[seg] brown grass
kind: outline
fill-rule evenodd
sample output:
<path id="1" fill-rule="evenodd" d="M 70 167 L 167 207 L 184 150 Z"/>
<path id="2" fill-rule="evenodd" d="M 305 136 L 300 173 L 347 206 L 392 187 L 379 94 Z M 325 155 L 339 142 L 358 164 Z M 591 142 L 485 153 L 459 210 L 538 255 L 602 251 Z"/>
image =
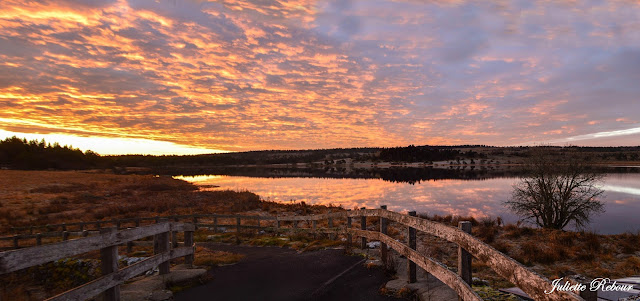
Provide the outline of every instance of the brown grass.
<path id="1" fill-rule="evenodd" d="M 196 251 L 193 265 L 200 266 L 214 266 L 230 264 L 237 263 L 245 257 L 243 254 L 238 254 L 229 252 L 212 250 L 206 248 L 200 247 L 196 247 Z"/>
<path id="2" fill-rule="evenodd" d="M 0 186 L 4 188 L 0 193 L 0 234 L 8 234 L 11 227 L 53 224 L 125 218 L 156 216 L 179 214 L 233 213 L 259 209 L 273 213 L 294 211 L 299 214 L 311 214 L 322 213 L 328 210 L 342 210 L 338 207 L 324 206 L 311 206 L 304 203 L 289 204 L 261 201 L 259 195 L 246 191 L 199 191 L 197 187 L 187 182 L 169 177 L 156 177 L 149 175 L 117 175 L 108 173 L 79 171 L 32 171 L 0 170 Z"/>
<path id="3" fill-rule="evenodd" d="M 575 232 L 524 227 L 519 224 L 502 225 L 501 219 L 485 219 L 475 220 L 467 217 L 445 216 L 421 216 L 455 227 L 460 220 L 470 220 L 473 225 L 473 235 L 501 252 L 551 279 L 574 274 L 581 274 L 591 277 L 600 277 L 619 278 L 640 274 L 640 233 L 627 233 L 616 235 L 602 235 L 591 232 Z M 457 248 L 441 240 L 419 232 L 419 251 L 449 266 L 456 266 Z M 500 277 L 487 266 L 474 260 L 473 265 L 473 275 L 488 280 L 491 284 L 500 287 L 512 285 Z M 402 237 L 404 232 L 402 228 L 398 234 Z M 389 232 L 399 232 L 392 227 Z"/>

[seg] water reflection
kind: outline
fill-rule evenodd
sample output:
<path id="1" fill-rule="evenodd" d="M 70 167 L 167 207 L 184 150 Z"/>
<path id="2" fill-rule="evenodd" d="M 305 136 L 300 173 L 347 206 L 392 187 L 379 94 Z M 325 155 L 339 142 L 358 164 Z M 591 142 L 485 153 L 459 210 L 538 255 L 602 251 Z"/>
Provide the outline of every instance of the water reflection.
<path id="1" fill-rule="evenodd" d="M 265 199 L 281 202 L 302 201 L 312 204 L 330 204 L 339 205 L 345 208 L 357 208 L 361 207 L 374 208 L 386 204 L 390 210 L 405 212 L 413 209 L 420 213 L 437 214 L 471 215 L 477 218 L 501 216 L 506 222 L 514 222 L 519 219 L 501 204 L 510 197 L 512 186 L 519 180 L 515 177 L 488 178 L 480 180 L 449 179 L 415 182 L 392 182 L 377 178 L 362 179 L 350 178 L 307 178 L 299 177 L 267 178 L 240 176 L 200 175 L 176 177 L 204 185 L 216 185 L 221 187 L 215 189 L 249 190 L 256 193 Z M 592 220 L 591 229 L 600 233 L 620 233 L 628 231 L 634 232 L 640 230 L 640 220 L 636 217 L 640 209 L 640 174 L 607 174 L 603 187 L 605 191 L 604 201 L 606 212 Z"/>

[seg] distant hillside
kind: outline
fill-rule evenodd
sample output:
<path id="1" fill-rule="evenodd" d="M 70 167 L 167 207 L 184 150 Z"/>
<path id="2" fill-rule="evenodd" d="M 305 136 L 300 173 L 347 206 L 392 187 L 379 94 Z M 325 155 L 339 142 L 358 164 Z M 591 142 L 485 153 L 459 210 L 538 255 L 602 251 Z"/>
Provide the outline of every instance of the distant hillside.
<path id="1" fill-rule="evenodd" d="M 272 150 L 214 154 L 196 155 L 185 155 L 181 156 L 173 155 L 166 156 L 138 155 L 106 156 L 105 158 L 115 165 L 120 166 L 202 166 L 251 165 L 280 164 L 309 163 L 327 160 L 332 160 L 348 158 L 355 158 L 363 160 L 367 160 L 376 157 L 382 148 L 341 148 L 337 149 L 299 150 Z"/>
<path id="2" fill-rule="evenodd" d="M 482 164 L 486 162 L 512 164 L 520 162 L 522 158 L 527 157 L 531 147 L 496 147 L 481 145 L 441 146 L 414 146 L 383 148 L 379 147 L 359 148 L 345 148 L 306 150 L 273 150 L 197 155 L 168 156 L 138 155 L 101 156 L 91 151 L 83 152 L 70 146 L 61 146 L 57 143 L 51 144 L 41 141 L 21 139 L 16 136 L 0 141 L 0 167 L 19 169 L 78 169 L 101 168 L 140 167 L 154 168 L 161 167 L 254 166 L 285 164 L 300 167 L 314 165 L 338 165 L 356 162 L 422 163 L 447 162 L 455 164 Z M 640 162 L 640 146 L 630 147 L 556 147 L 546 146 L 556 152 L 560 162 L 566 155 L 578 156 L 590 163 L 629 162 Z"/>

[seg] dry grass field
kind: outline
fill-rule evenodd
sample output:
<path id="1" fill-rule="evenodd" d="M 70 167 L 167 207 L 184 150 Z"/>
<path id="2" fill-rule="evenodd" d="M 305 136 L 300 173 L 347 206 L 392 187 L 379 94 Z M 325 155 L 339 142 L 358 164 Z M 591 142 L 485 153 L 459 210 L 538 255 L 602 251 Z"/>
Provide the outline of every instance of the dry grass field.
<path id="1" fill-rule="evenodd" d="M 117 218 L 148 217 L 148 216 L 180 214 L 231 213 L 259 209 L 272 212 L 299 209 L 286 205 L 261 201 L 258 195 L 245 191 L 199 191 L 197 187 L 187 182 L 163 176 L 157 177 L 150 175 L 119 175 L 97 171 L 36 171 L 0 170 L 0 233 L 8 234 L 11 227 L 102 220 Z M 325 206 L 301 206 L 306 210 L 322 211 Z"/>

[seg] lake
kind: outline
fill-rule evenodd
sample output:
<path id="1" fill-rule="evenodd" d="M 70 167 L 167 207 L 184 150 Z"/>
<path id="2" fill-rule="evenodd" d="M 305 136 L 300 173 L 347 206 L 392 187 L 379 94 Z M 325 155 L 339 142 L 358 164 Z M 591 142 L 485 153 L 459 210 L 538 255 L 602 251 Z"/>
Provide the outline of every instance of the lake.
<path id="1" fill-rule="evenodd" d="M 427 180 L 415 182 L 394 182 L 377 178 L 281 177 L 270 177 L 231 175 L 217 175 L 175 176 L 198 185 L 216 185 L 220 187 L 208 189 L 248 190 L 259 195 L 264 199 L 283 203 L 304 201 L 308 204 L 331 204 L 349 209 L 362 207 L 377 208 L 381 205 L 387 205 L 389 210 L 404 212 L 414 210 L 420 213 L 444 215 L 450 214 L 480 218 L 501 216 L 505 222 L 515 222 L 519 219 L 501 203 L 510 197 L 512 186 L 518 181 L 518 177 L 501 177 L 478 179 L 449 179 Z M 588 230 L 603 234 L 613 234 L 640 231 L 640 173 L 611 173 L 606 175 L 602 188 L 606 191 L 601 199 L 605 205 L 605 212 L 593 218 Z"/>

